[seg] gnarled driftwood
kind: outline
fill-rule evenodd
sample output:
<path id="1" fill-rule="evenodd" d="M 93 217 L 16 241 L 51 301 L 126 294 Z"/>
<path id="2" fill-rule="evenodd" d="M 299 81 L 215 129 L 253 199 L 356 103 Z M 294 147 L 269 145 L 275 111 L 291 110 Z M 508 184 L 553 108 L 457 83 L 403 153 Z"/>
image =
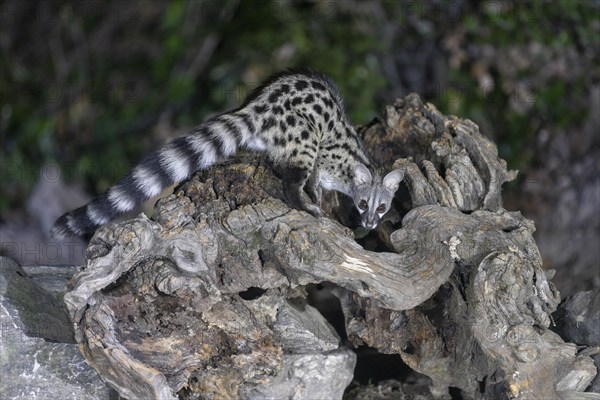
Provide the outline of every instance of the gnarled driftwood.
<path id="1" fill-rule="evenodd" d="M 365 343 L 385 353 L 397 353 L 413 369 L 432 378 L 432 394 L 446 398 L 449 387 L 461 388 L 464 398 L 555 398 L 583 391 L 597 373 L 591 359 L 547 329 L 560 297 L 545 276 L 533 237 L 533 224 L 518 213 L 502 209 L 501 185 L 515 176 L 498 157 L 495 145 L 480 134 L 472 122 L 442 116 L 432 105 L 423 105 L 417 96 L 411 95 L 387 108 L 385 119 L 360 130 L 369 152 L 383 167 L 403 168 L 406 180 L 389 221 L 380 228 L 377 240 L 387 252 L 369 252 L 357 243 L 351 230 L 330 218 L 316 218 L 288 207 L 282 200 L 282 184 L 265 163 L 255 159 L 241 160 L 199 173 L 158 204 L 151 220 L 141 215 L 135 219 L 99 229 L 87 249 L 87 267 L 74 278 L 73 290 L 64 296 L 75 326 L 76 338 L 85 357 L 118 392 L 131 399 L 163 398 L 340 398 L 352 378 L 356 355 L 340 343 L 339 335 L 306 299 L 307 284 L 331 282 L 342 304 L 348 337 L 353 345 Z M 328 195 L 324 207 L 330 215 L 348 215 L 341 195 Z"/>

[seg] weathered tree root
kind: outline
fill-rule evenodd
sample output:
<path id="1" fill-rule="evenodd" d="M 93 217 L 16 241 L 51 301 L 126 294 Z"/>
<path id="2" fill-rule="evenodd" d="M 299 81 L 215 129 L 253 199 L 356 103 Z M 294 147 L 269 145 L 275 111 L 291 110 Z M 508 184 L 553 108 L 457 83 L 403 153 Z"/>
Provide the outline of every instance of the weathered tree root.
<path id="1" fill-rule="evenodd" d="M 83 354 L 105 380 L 128 398 L 248 398 L 340 398 L 352 375 L 356 356 L 341 345 L 338 335 L 317 310 L 306 303 L 306 284 L 328 282 L 336 285 L 346 319 L 346 330 L 353 344 L 366 343 L 382 352 L 400 354 L 409 366 L 433 379 L 432 393 L 444 398 L 450 386 L 460 388 L 466 398 L 554 398 L 585 389 L 596 373 L 591 357 L 576 354 L 576 348 L 548 330 L 550 315 L 559 302 L 559 296 L 543 272 L 531 221 L 501 208 L 501 185 L 515 176 L 497 156 L 496 147 L 470 122 L 444 116 L 412 95 L 387 108 L 385 121 L 362 129 L 366 145 L 382 166 L 404 168 L 411 211 L 397 207 L 402 223 L 381 228 L 382 239 L 394 252 L 368 252 L 355 242 L 351 231 L 329 218 L 316 218 L 285 206 L 279 181 L 264 163 L 254 160 L 238 162 L 198 174 L 157 205 L 152 221 L 143 216 L 99 229 L 87 249 L 87 267 L 74 278 L 74 287 L 65 297 Z M 338 202 L 332 201 L 324 207 L 332 212 Z"/>

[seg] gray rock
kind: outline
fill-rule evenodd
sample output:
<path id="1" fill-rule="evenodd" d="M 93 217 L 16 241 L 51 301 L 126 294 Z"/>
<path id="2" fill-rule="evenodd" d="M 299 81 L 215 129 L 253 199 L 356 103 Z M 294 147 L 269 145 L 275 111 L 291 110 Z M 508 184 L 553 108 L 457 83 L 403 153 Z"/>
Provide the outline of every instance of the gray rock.
<path id="1" fill-rule="evenodd" d="M 109 389 L 101 380 L 96 372 L 89 367 L 81 355 L 77 345 L 62 343 L 51 343 L 39 338 L 29 337 L 21 327 L 28 327 L 28 323 L 21 319 L 16 307 L 11 303 L 12 299 L 6 298 L 4 289 L 0 294 L 0 398 L 17 400 L 46 399 L 77 400 L 102 400 L 109 399 Z M 5 265 L 14 264 L 12 271 L 20 270 L 16 264 L 5 258 L 1 258 L 3 270 Z M 38 312 L 43 312 L 44 308 L 40 308 Z"/>
<path id="2" fill-rule="evenodd" d="M 560 305 L 554 315 L 554 319 L 557 326 L 557 331 L 564 340 L 581 345 L 594 346 L 600 346 L 600 290 L 581 292 L 566 298 Z"/>
<path id="3" fill-rule="evenodd" d="M 15 320 L 20 329 L 27 335 L 64 343 L 75 343 L 72 325 L 62 302 L 36 284 L 24 271 L 20 266 L 10 259 L 5 257 L 0 257 L 0 303 Z"/>
<path id="4" fill-rule="evenodd" d="M 51 293 L 60 298 L 66 292 L 68 281 L 78 269 L 80 267 L 74 266 L 46 266 L 39 265 L 35 266 L 22 266 L 22 268 L 27 275 L 40 287 L 50 293 Z"/>
<path id="5" fill-rule="evenodd" d="M 553 315 L 556 325 L 556 330 L 564 340 L 581 345 L 593 347 L 600 346 L 600 290 L 595 290 L 591 291 L 580 292 L 572 296 L 567 297 L 559 306 L 557 310 Z M 595 377 L 592 381 L 587 389 L 588 392 L 600 393 L 600 373 L 596 373 Z M 600 354 L 592 355 L 597 371 L 600 371 Z"/>

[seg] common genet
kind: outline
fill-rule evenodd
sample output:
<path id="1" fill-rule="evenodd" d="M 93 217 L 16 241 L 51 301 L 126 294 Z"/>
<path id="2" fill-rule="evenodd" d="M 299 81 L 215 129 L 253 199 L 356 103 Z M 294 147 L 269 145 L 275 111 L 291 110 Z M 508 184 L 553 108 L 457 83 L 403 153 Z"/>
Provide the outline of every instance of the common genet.
<path id="1" fill-rule="evenodd" d="M 264 154 L 281 173 L 287 198 L 291 206 L 319 217 L 322 213 L 320 208 L 322 189 L 338 191 L 351 197 L 361 216 L 361 224 L 368 229 L 374 229 L 383 215 L 387 213 L 403 175 L 400 170 L 392 171 L 384 177 L 373 176 L 369 168 L 371 164 L 356 132 L 349 121 L 338 88 L 332 80 L 319 73 L 302 70 L 289 70 L 272 77 L 251 93 L 242 105 L 236 109 L 213 117 L 194 129 L 187 135 L 173 140 L 141 161 L 133 170 L 105 192 L 86 205 L 63 215 L 56 222 L 52 230 L 54 238 L 70 235 L 80 236 L 93 233 L 98 227 L 139 206 L 142 202 L 159 194 L 165 189 L 190 177 L 195 171 L 205 169 L 228 159 L 240 148 Z"/>

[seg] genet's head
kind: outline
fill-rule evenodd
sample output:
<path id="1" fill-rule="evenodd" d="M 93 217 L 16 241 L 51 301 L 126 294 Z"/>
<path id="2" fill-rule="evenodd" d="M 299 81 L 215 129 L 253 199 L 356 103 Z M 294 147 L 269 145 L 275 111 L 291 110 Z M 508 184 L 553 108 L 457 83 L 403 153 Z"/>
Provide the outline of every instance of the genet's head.
<path id="1" fill-rule="evenodd" d="M 359 163 L 354 168 L 353 184 L 354 188 L 352 193 L 354 203 L 360 214 L 362 226 L 368 229 L 375 229 L 379 223 L 381 218 L 388 212 L 395 194 L 404 175 L 402 171 L 398 169 L 389 173 L 382 178 L 378 176 L 373 177 L 368 168 L 364 165 Z"/>

